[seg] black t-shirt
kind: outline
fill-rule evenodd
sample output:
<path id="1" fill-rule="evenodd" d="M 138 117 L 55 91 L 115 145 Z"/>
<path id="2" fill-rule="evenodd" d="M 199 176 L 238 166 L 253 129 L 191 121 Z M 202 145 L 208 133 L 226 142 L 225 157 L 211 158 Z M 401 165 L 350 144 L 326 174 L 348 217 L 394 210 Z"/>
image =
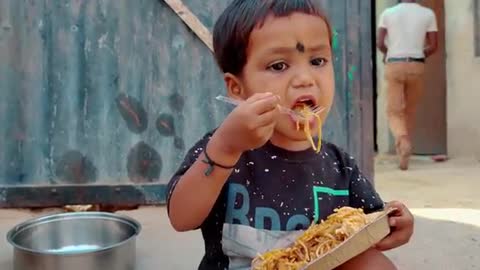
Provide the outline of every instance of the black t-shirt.
<path id="1" fill-rule="evenodd" d="M 205 242 L 205 254 L 199 266 L 199 270 L 228 269 L 248 269 L 252 258 L 276 245 L 281 238 L 287 237 L 289 233 L 305 229 L 314 221 L 317 222 L 332 214 L 335 208 L 346 206 L 361 208 L 367 213 L 383 209 L 384 204 L 370 182 L 362 175 L 353 158 L 331 143 L 322 142 L 322 151 L 317 154 L 311 149 L 295 152 L 285 150 L 268 143 L 260 148 L 245 152 L 241 157 L 225 185 L 211 212 L 200 228 Z M 182 164 L 168 185 L 167 206 L 171 195 L 179 179 L 197 159 L 204 149 L 211 135 L 209 132 L 189 150 Z"/>

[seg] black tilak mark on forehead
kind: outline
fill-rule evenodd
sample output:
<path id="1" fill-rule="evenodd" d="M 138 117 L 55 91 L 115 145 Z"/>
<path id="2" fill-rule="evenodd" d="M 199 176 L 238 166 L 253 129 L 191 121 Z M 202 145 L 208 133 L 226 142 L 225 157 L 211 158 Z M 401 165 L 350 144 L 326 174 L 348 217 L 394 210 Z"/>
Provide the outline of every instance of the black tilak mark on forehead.
<path id="1" fill-rule="evenodd" d="M 296 48 L 299 52 L 304 53 L 305 51 L 305 47 L 301 42 L 297 42 Z"/>

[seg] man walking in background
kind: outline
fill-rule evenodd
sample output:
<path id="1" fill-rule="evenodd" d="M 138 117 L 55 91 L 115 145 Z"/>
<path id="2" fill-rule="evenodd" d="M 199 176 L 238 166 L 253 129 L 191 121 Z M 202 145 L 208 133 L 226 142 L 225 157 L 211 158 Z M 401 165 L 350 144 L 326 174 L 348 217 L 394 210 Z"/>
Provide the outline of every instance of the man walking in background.
<path id="1" fill-rule="evenodd" d="M 437 22 L 434 12 L 430 9 L 422 6 L 414 0 L 403 0 L 398 4 L 385 10 L 380 16 L 378 29 L 377 44 L 378 49 L 384 54 L 385 72 L 385 79 L 387 86 L 387 115 L 390 129 L 394 135 L 397 154 L 400 158 L 400 170 L 407 170 L 412 148 L 411 140 L 414 127 L 416 107 L 424 89 L 425 59 L 434 53 L 437 48 Z"/>

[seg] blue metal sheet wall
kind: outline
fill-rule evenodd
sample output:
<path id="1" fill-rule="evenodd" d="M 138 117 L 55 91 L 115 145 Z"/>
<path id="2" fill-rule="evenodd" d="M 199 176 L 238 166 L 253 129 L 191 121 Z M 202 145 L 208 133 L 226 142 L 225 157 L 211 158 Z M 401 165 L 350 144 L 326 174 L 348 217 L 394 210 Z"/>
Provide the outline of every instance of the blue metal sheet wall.
<path id="1" fill-rule="evenodd" d="M 115 185 L 156 183 L 161 186 L 166 183 L 190 146 L 202 135 L 219 124 L 228 111 L 228 107 L 214 100 L 215 96 L 224 92 L 223 81 L 209 51 L 201 42 L 161 0 L 63 0 L 2 0 L 0 4 L 0 183 L 2 189 L 0 201 L 14 200 L 4 197 L 9 187 L 26 187 L 70 185 Z M 363 132 L 368 137 L 371 107 L 370 34 L 369 1 L 345 0 L 324 2 L 335 28 L 335 58 L 337 89 L 336 102 L 325 128 L 325 137 L 350 151 L 361 161 L 361 167 L 371 174 L 371 143 L 368 138 L 354 137 Z M 212 28 L 215 19 L 230 1 L 184 0 L 207 27 Z M 164 200 L 162 193 L 152 201 Z M 30 203 L 42 205 L 40 201 Z"/>

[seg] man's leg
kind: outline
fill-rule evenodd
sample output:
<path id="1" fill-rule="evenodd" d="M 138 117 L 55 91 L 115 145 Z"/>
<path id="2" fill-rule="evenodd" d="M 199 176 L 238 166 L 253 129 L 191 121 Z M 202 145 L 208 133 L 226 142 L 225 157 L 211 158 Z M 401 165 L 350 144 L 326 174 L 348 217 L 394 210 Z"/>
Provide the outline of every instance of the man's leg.
<path id="1" fill-rule="evenodd" d="M 408 74 L 407 75 L 405 96 L 406 100 L 406 108 L 405 110 L 406 114 L 407 130 L 410 138 L 412 138 L 414 134 L 415 125 L 416 119 L 416 113 L 419 101 L 423 94 L 424 90 L 424 75 L 425 65 L 422 63 L 411 63 Z"/>
<path id="2" fill-rule="evenodd" d="M 388 63 L 385 67 L 385 77 L 387 85 L 387 115 L 390 129 L 395 139 L 395 145 L 397 153 L 400 158 L 400 168 L 404 170 L 408 168 L 408 161 L 411 149 L 406 120 L 406 116 L 405 107 L 406 109 L 405 84 L 406 77 L 405 68 L 406 68 L 405 63 Z"/>
<path id="3" fill-rule="evenodd" d="M 379 251 L 374 249 L 370 249 L 347 262 L 334 270 L 397 270 L 396 266 L 392 263 L 390 259 L 383 254 L 383 253 Z"/>

